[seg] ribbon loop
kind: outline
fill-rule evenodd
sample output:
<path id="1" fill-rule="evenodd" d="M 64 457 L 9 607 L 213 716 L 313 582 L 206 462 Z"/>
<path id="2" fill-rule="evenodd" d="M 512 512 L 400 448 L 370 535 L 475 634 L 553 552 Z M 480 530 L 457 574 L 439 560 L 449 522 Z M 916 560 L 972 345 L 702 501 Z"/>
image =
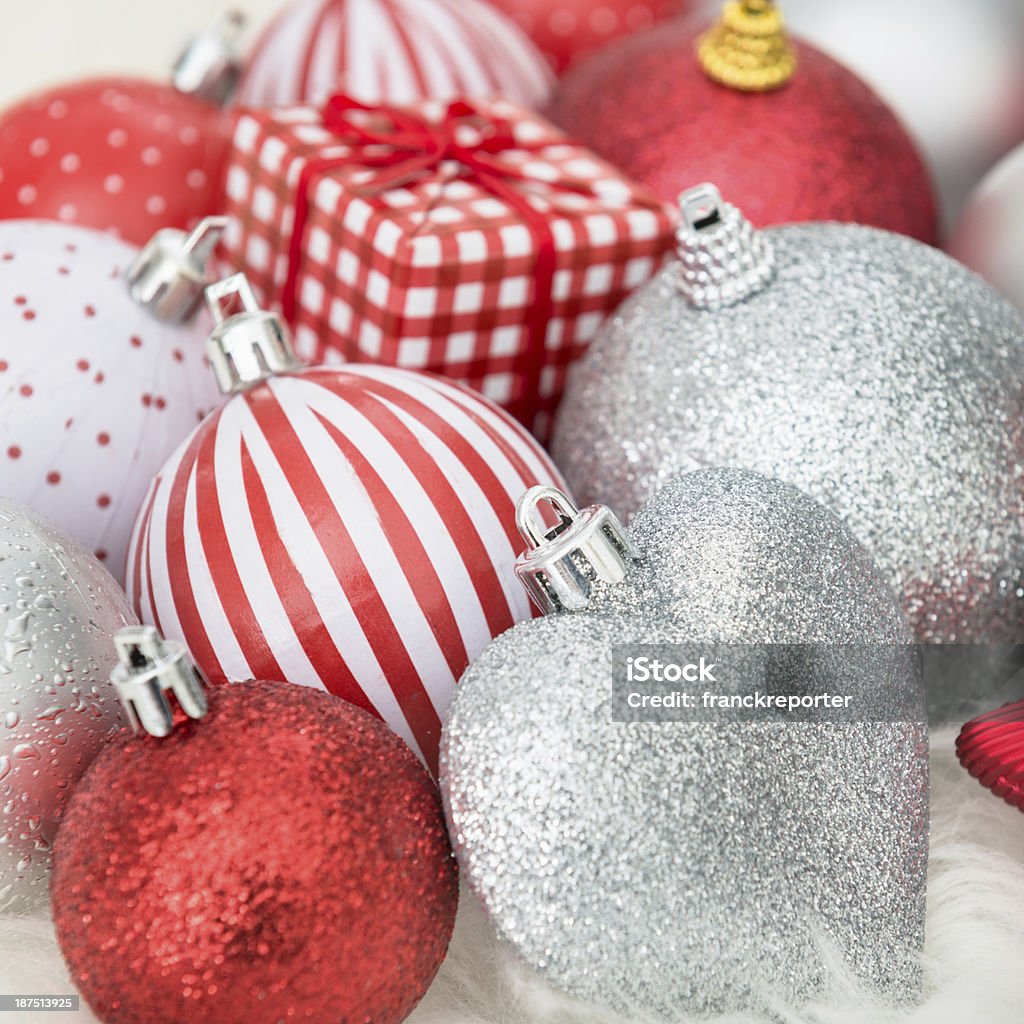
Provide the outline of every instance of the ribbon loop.
<path id="1" fill-rule="evenodd" d="M 464 168 L 472 182 L 516 211 L 530 231 L 537 256 L 532 297 L 525 326 L 527 335 L 516 373 L 520 386 L 505 407 L 527 423 L 546 360 L 546 335 L 554 308 L 553 289 L 558 256 L 548 216 L 537 210 L 520 185 L 533 179 L 515 166 L 496 158 L 510 151 L 540 152 L 551 142 L 518 140 L 511 120 L 493 115 L 464 99 L 450 103 L 440 123 L 410 108 L 366 105 L 346 95 L 334 95 L 322 109 L 322 123 L 344 146 L 361 151 L 347 156 L 308 160 L 299 178 L 287 276 L 282 297 L 282 313 L 293 327 L 297 309 L 297 291 L 314 180 L 333 169 L 349 165 L 393 170 L 370 186 L 378 194 L 437 170 L 444 161 L 454 161 Z M 574 182 L 545 180 L 546 187 L 594 195 L 591 187 Z"/>

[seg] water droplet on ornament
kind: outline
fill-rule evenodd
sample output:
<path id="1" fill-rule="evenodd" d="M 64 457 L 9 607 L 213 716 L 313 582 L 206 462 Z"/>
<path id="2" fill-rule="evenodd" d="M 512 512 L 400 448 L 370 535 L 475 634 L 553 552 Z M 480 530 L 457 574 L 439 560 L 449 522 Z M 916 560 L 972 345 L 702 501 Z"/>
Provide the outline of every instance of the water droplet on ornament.
<path id="1" fill-rule="evenodd" d="M 34 608 L 42 610 L 48 610 L 53 608 L 53 603 L 49 595 L 43 594 L 39 594 L 35 599 L 33 603 Z"/>
<path id="2" fill-rule="evenodd" d="M 8 729 L 13 729 L 19 724 L 19 713 L 15 711 L 8 711 L 4 718 L 4 726 Z"/>
<path id="3" fill-rule="evenodd" d="M 62 709 L 59 704 L 54 704 L 44 710 L 38 713 L 36 717 L 41 721 L 54 721 L 60 713 Z"/>
<path id="4" fill-rule="evenodd" d="M 16 745 L 13 751 L 14 758 L 22 760 L 37 759 L 41 759 L 41 755 L 37 747 L 32 743 L 24 743 Z"/>

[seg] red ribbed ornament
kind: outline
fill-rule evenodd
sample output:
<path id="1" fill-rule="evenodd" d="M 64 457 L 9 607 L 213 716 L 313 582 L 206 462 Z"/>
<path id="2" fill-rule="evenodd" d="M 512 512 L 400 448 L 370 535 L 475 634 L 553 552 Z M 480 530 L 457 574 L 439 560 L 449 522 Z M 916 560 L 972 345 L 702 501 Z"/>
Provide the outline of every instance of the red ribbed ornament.
<path id="1" fill-rule="evenodd" d="M 568 72 L 549 112 L 554 122 L 667 201 L 702 181 L 711 181 L 734 199 L 757 226 L 809 220 L 832 220 L 867 224 L 935 242 L 936 216 L 931 180 L 913 142 L 894 114 L 862 80 L 826 55 L 783 34 L 779 15 L 770 3 L 752 1 L 729 4 L 723 16 L 736 24 L 697 52 L 710 26 L 702 18 L 670 22 L 614 44 Z M 760 20 L 770 18 L 778 29 L 774 36 L 758 35 Z"/>
<path id="2" fill-rule="evenodd" d="M 957 740 L 957 754 L 964 768 L 981 783 L 1012 806 L 1024 812 L 1024 700 L 979 717 L 964 726 Z"/>

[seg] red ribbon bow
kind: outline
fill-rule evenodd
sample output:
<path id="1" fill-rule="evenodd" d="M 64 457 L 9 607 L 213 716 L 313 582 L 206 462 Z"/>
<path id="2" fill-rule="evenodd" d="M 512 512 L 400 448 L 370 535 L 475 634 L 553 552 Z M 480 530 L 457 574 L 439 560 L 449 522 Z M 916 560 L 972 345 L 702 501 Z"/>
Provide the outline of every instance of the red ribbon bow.
<path id="1" fill-rule="evenodd" d="M 469 179 L 516 210 L 529 228 L 537 255 L 534 296 L 529 307 L 528 337 L 519 368 L 523 383 L 506 407 L 521 419 L 528 420 L 545 363 L 546 334 L 554 309 L 552 292 L 558 259 L 549 219 L 514 184 L 536 179 L 497 158 L 509 150 L 537 152 L 551 146 L 551 140 L 533 143 L 517 139 L 510 120 L 498 118 L 465 101 L 451 102 L 440 124 L 407 109 L 385 106 L 370 107 L 342 94 L 329 99 L 323 112 L 323 124 L 355 152 L 339 157 L 309 160 L 299 177 L 294 221 L 282 307 L 285 318 L 294 325 L 297 306 L 297 289 L 314 180 L 337 167 L 393 168 L 395 172 L 372 183 L 372 192 L 381 193 L 436 170 L 443 161 L 456 161 L 468 174 Z M 594 195 L 588 184 L 561 180 L 543 183 L 550 188 Z"/>

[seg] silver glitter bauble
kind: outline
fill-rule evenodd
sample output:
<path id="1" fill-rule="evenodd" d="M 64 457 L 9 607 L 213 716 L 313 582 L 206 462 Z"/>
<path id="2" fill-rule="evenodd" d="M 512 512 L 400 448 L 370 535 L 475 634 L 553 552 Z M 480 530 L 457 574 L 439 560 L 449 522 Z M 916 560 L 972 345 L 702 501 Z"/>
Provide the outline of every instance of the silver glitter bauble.
<path id="1" fill-rule="evenodd" d="M 31 509 L 0 498 L 0 758 L 0 910 L 27 908 L 47 900 L 52 839 L 73 785 L 91 763 L 103 740 L 125 723 L 120 703 L 108 679 L 116 658 L 111 636 L 119 629 L 137 621 L 122 590 L 91 553 Z"/>
<path id="2" fill-rule="evenodd" d="M 681 262 L 673 263 L 618 310 L 572 373 L 554 436 L 554 454 L 575 493 L 585 502 L 602 501 L 627 518 L 672 474 L 705 466 L 743 466 L 793 483 L 835 511 L 869 549 L 898 593 L 918 639 L 927 642 L 1019 642 L 1024 629 L 1024 319 L 983 281 L 943 254 L 904 237 L 857 226 L 810 224 L 766 230 L 773 270 L 768 285 L 725 308 L 701 308 L 685 298 L 679 283 L 694 265 L 720 291 L 736 265 L 739 240 L 712 206 L 680 228 Z"/>
<path id="3" fill-rule="evenodd" d="M 896 600 L 862 548 L 832 515 L 789 485 L 744 472 L 715 469 L 673 480 L 639 517 L 629 540 L 636 558 L 618 583 L 589 576 L 591 611 L 555 615 L 518 626 L 495 641 L 463 676 L 442 741 L 442 785 L 452 838 L 463 872 L 502 936 L 526 962 L 571 994 L 626 1013 L 666 1018 L 758 1008 L 775 999 L 797 1002 L 826 994 L 834 949 L 857 977 L 890 1000 L 912 999 L 917 990 L 924 921 L 928 816 L 927 731 L 917 722 L 833 722 L 714 724 L 704 722 L 616 723 L 611 700 L 611 644 L 628 642 L 859 643 L 876 652 L 870 673 L 848 648 L 815 647 L 815 681 L 841 671 L 845 687 L 869 706 L 881 691 L 895 692 L 922 717 L 917 657 Z M 545 543 L 588 530 L 596 519 L 584 512 L 577 531 L 569 521 Z M 811 681 L 792 677 L 785 692 L 806 692 Z"/>

